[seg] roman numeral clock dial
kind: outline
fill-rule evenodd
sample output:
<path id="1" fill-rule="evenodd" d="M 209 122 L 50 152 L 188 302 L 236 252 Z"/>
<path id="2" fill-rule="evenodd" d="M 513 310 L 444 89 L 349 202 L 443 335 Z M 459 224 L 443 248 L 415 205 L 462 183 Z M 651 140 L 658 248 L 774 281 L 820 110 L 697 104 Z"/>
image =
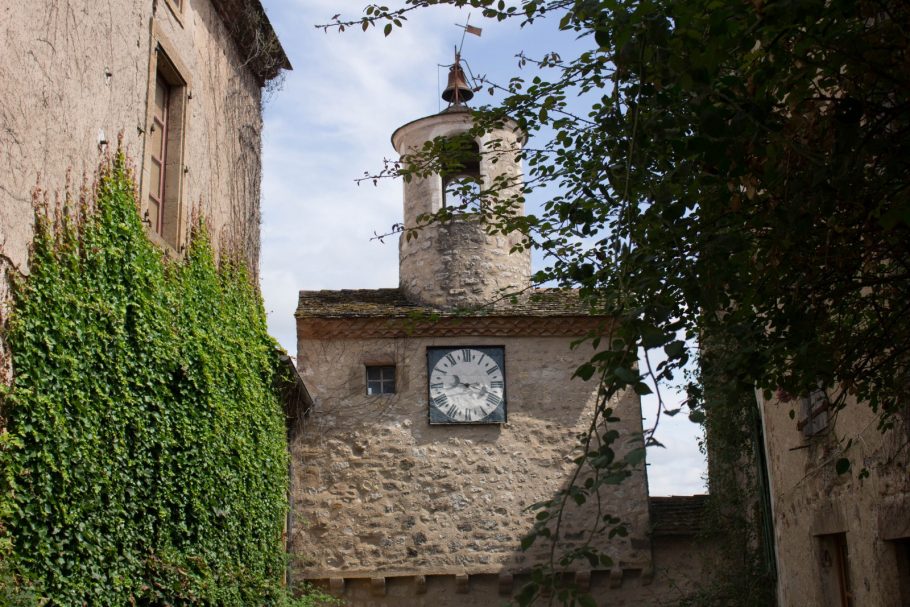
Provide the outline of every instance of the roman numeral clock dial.
<path id="1" fill-rule="evenodd" d="M 427 352 L 429 418 L 430 424 L 475 424 L 504 423 L 506 419 L 506 408 L 503 347 L 460 347 L 428 347 Z"/>

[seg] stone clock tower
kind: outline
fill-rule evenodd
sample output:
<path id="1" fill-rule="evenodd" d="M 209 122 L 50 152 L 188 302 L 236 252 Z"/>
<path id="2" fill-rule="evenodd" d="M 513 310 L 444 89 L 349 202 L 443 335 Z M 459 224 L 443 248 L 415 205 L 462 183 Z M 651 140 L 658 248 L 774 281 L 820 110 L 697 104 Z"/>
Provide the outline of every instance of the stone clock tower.
<path id="1" fill-rule="evenodd" d="M 291 437 L 291 512 L 288 531 L 291 584 L 314 581 L 356 606 L 486 606 L 502 604 L 522 588 L 533 566 L 548 558 L 549 545 L 540 541 L 528 552 L 519 545 L 535 521 L 529 505 L 551 498 L 573 478 L 576 436 L 590 425 L 599 386 L 573 377 L 574 370 L 592 356 L 591 346 L 571 347 L 583 335 L 610 333 L 611 320 L 590 314 L 571 290 L 530 289 L 529 252 L 510 253 L 518 235 L 488 235 L 478 213 L 468 210 L 447 221 L 424 227 L 417 238 L 401 237 L 399 288 L 301 292 L 297 312 L 298 366 L 314 402 L 302 428 Z M 473 118 L 464 104 L 471 95 L 456 57 L 445 94 L 449 108 L 399 127 L 392 137 L 394 148 L 403 156 L 440 136 L 458 142 L 467 153 L 457 167 L 404 184 L 404 225 L 417 226 L 418 217 L 452 204 L 453 187 L 498 184 L 504 196 L 521 191 L 521 170 L 517 155 L 524 138 L 512 123 L 478 138 L 467 137 Z M 586 541 L 592 522 L 608 512 L 629 524 L 627 538 L 594 537 L 591 543 L 614 559 L 611 568 L 574 562 L 563 578 L 597 594 L 599 603 L 646 605 L 665 590 L 652 558 L 646 477 L 642 466 L 627 480 L 602 491 L 599 502 L 566 509 L 561 548 L 573 548 Z M 619 455 L 641 438 L 640 399 L 630 392 L 614 398 Z M 524 289 L 516 304 L 501 294 Z"/>
<path id="2" fill-rule="evenodd" d="M 481 222 L 467 213 L 451 221 L 430 224 L 421 229 L 417 238 L 407 239 L 403 234 L 400 243 L 400 288 L 405 296 L 416 302 L 447 307 L 466 307 L 489 304 L 506 292 L 530 286 L 530 250 L 509 254 L 513 247 L 520 242 L 520 235 L 488 235 Z M 480 187 L 489 188 L 493 183 L 506 184 L 501 195 L 510 197 L 520 191 L 522 178 L 518 157 L 524 137 L 513 122 L 473 140 L 464 139 L 467 154 L 464 162 L 450 174 L 416 178 L 404 183 L 404 227 L 417 227 L 419 216 L 437 211 L 453 198 L 452 185 L 460 185 L 460 180 L 476 181 Z M 393 147 L 403 156 L 419 149 L 427 142 L 439 138 L 465 137 L 472 126 L 471 114 L 465 106 L 459 103 L 438 114 L 418 119 L 397 129 L 392 136 Z M 523 213 L 523 206 L 518 206 L 513 212 Z"/>

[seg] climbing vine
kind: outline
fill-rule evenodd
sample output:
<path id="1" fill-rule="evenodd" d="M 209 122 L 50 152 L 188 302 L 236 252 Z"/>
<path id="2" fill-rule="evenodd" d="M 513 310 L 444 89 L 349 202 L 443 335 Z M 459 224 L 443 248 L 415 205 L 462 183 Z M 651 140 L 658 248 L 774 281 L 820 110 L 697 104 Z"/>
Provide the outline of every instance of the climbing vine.
<path id="1" fill-rule="evenodd" d="M 728 359 L 736 354 L 732 341 L 714 337 L 705 340 L 699 362 L 697 384 L 703 388 L 705 394 L 696 396 L 710 404 L 692 412 L 691 417 L 704 425 L 707 442 L 703 444 L 709 464 L 709 496 L 700 540 L 706 545 L 705 568 L 710 574 L 704 577 L 693 594 L 680 603 L 681 607 L 764 607 L 775 604 L 776 570 L 770 499 L 763 446 L 763 430 L 753 386 L 725 371 Z"/>
<path id="2" fill-rule="evenodd" d="M 283 414 L 275 388 L 280 370 L 274 342 L 267 334 L 261 300 L 242 262 L 216 264 L 205 228 L 198 224 L 184 261 L 167 261 L 148 240 L 137 210 L 134 181 L 123 154 L 118 154 L 100 170 L 96 188 L 52 213 L 39 204 L 29 277 L 16 280 L 6 338 L 13 354 L 13 384 L 1 395 L 6 427 L 2 455 L 5 508 L 2 513 L 12 549 L 5 562 L 53 605 L 276 605 L 288 602 L 280 583 L 285 563 L 282 546 L 287 484 L 287 454 Z"/>

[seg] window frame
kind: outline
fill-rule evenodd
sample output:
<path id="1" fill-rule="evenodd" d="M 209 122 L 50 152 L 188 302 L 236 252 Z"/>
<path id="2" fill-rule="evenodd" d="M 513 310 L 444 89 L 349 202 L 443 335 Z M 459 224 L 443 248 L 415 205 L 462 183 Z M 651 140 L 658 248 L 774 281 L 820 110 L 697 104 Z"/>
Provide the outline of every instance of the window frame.
<path id="1" fill-rule="evenodd" d="M 160 73 L 156 71 L 156 77 L 153 109 L 149 132 L 150 136 L 148 145 L 152 146 L 148 154 L 150 179 L 147 202 L 148 206 L 149 226 L 151 230 L 161 236 L 163 229 L 163 215 L 166 202 L 167 182 L 167 155 L 169 139 L 168 134 L 168 117 L 172 88 Z M 163 103 L 158 103 L 159 92 L 163 90 Z M 152 214 L 152 202 L 156 207 L 156 211 Z M 156 165 L 158 179 L 154 179 Z M 161 132 L 160 139 L 154 133 Z"/>
<path id="2" fill-rule="evenodd" d="M 183 28 L 184 9 L 189 0 L 165 0 L 165 3 L 168 7 L 179 25 Z"/>
<path id="3" fill-rule="evenodd" d="M 811 392 L 808 396 L 799 398 L 800 412 L 797 428 L 806 438 L 817 436 L 825 433 L 829 425 L 831 404 L 827 392 L 824 388 L 820 387 Z"/>
<path id="4" fill-rule="evenodd" d="M 184 246 L 186 219 L 184 188 L 186 166 L 184 162 L 190 92 L 189 72 L 172 46 L 153 21 L 148 79 L 147 106 L 144 139 L 144 158 L 140 191 L 142 216 L 146 219 L 148 233 L 151 240 L 167 251 L 180 254 Z M 159 114 L 157 110 L 157 95 L 161 82 L 168 87 L 162 142 L 163 150 L 153 150 L 154 133 Z M 158 185 L 153 183 L 153 166 L 157 161 L 161 166 Z M 152 204 L 154 200 L 158 207 L 157 217 L 152 216 Z"/>
<path id="5" fill-rule="evenodd" d="M 366 391 L 366 396 L 380 396 L 393 394 L 397 394 L 397 369 L 395 364 L 364 364 L 364 372 Z M 371 392 L 371 384 L 378 384 L 379 388 L 379 392 Z M 372 370 L 378 371 L 380 377 L 374 378 L 370 377 Z M 389 385 L 391 389 L 385 390 Z M 385 374 L 390 374 L 390 378 Z"/>
<path id="6" fill-rule="evenodd" d="M 851 580 L 850 563 L 850 555 L 846 531 L 831 533 L 824 533 L 815 536 L 817 549 L 821 598 L 825 604 L 840 607 L 854 607 L 855 597 Z"/>

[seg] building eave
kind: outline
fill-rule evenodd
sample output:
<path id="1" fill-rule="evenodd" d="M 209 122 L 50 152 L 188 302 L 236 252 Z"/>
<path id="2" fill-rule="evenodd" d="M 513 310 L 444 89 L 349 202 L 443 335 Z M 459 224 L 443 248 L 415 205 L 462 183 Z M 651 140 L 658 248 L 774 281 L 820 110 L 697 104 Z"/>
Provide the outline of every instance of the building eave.
<path id="1" fill-rule="evenodd" d="M 257 77 L 261 86 L 278 76 L 282 70 L 289 70 L 293 69 L 287 56 L 259 0 L 211 0 L 214 6 L 241 52 L 247 68 Z"/>
<path id="2" fill-rule="evenodd" d="M 417 320 L 428 320 L 444 318 L 511 317 L 583 317 L 604 316 L 593 311 L 574 289 L 532 289 L 514 297 L 506 297 L 490 304 L 466 308 L 443 308 L 410 301 L 399 288 L 369 289 L 300 291 L 295 317 L 299 319 L 313 318 L 332 319 L 357 318 L 407 318 Z"/>

